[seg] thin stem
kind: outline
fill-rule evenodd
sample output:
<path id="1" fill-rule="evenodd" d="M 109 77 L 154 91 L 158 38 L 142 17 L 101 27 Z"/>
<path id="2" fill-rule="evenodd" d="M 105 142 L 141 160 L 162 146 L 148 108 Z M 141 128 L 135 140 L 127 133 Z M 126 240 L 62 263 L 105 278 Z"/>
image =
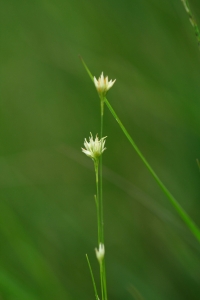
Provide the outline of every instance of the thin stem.
<path id="1" fill-rule="evenodd" d="M 185 10 L 187 13 L 189 17 L 189 18 L 191 24 L 194 29 L 195 35 L 197 39 L 199 49 L 200 51 L 200 32 L 197 24 L 193 14 L 192 14 L 188 0 L 181 0 L 184 6 Z"/>
<path id="2" fill-rule="evenodd" d="M 102 300 L 105 300 L 104 295 L 104 286 L 103 282 L 104 284 L 103 267 L 101 262 L 100 265 L 100 276 L 101 286 Z"/>
<path id="3" fill-rule="evenodd" d="M 104 230 L 103 211 L 103 196 L 102 179 L 103 181 L 102 172 L 102 156 L 101 154 L 100 161 L 100 202 L 101 218 L 101 243 L 105 244 L 104 243 Z M 100 134 L 100 138 L 104 137 L 103 136 L 103 125 L 104 109 L 104 100 L 101 96 L 100 98 L 101 114 L 101 123 Z"/>
<path id="4" fill-rule="evenodd" d="M 95 198 L 97 213 L 98 232 L 98 246 L 101 242 L 101 215 L 99 199 L 99 184 L 98 180 L 99 174 L 99 160 L 95 160 L 94 163 L 95 170 L 96 184 L 96 192 L 97 194 Z"/>
<path id="5" fill-rule="evenodd" d="M 95 160 L 94 163 L 95 170 L 96 184 L 96 188 L 97 194 L 95 197 L 95 201 L 97 210 L 97 214 L 98 232 L 98 245 L 100 246 L 101 242 L 103 244 L 102 238 L 103 236 L 102 216 L 101 210 L 102 204 L 101 206 L 102 198 L 102 190 L 101 193 L 101 197 L 99 194 L 99 160 Z M 105 263 L 104 258 L 102 262 L 100 262 L 100 278 L 101 288 L 102 300 L 107 300 L 106 280 L 105 271 Z M 101 187 L 102 189 L 102 185 L 101 183 Z M 101 179 L 102 181 L 102 176 Z"/>
<path id="6" fill-rule="evenodd" d="M 141 159 L 162 190 L 168 198 L 176 210 L 177 212 L 188 227 L 200 243 L 200 231 L 199 229 L 189 216 L 179 204 L 162 182 L 154 171 L 138 148 L 128 132 L 120 120 L 112 107 L 106 98 L 104 96 L 104 101 L 110 111 L 122 130 L 134 149 Z"/>
<path id="7" fill-rule="evenodd" d="M 102 235 L 101 237 L 103 245 L 104 243 L 104 222 L 103 203 L 103 191 L 102 182 L 103 178 L 102 173 L 102 156 L 101 154 L 100 161 L 100 194 L 101 218 L 101 230 Z M 106 300 L 107 300 L 107 290 L 106 277 L 105 260 L 105 256 L 100 266 L 102 274 L 102 278 L 103 280 L 101 283 L 103 288 L 105 299 Z M 101 115 L 101 121 L 100 138 L 104 137 L 103 136 L 103 127 L 104 109 L 104 97 L 100 96 Z"/>
<path id="8" fill-rule="evenodd" d="M 99 299 L 96 286 L 93 273 L 92 270 L 89 260 L 87 253 L 86 256 L 87 261 L 91 276 L 94 289 L 95 296 L 96 300 L 100 300 Z"/>

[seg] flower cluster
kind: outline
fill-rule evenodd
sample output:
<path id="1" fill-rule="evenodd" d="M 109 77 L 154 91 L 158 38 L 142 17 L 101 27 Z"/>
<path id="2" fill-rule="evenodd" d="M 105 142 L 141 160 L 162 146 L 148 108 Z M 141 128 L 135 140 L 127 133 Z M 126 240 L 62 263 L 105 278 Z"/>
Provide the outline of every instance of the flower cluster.
<path id="1" fill-rule="evenodd" d="M 97 134 L 96 137 L 93 141 L 93 137 L 91 132 L 90 134 L 89 143 L 85 138 L 84 143 L 85 148 L 86 149 L 82 148 L 82 152 L 86 154 L 86 155 L 94 160 L 97 160 L 106 149 L 104 146 L 105 146 L 105 141 L 106 137 L 104 137 L 99 140 Z"/>
<path id="2" fill-rule="evenodd" d="M 95 76 L 94 79 L 94 83 L 99 94 L 105 96 L 106 92 L 113 86 L 116 80 L 116 78 L 113 82 L 112 80 L 108 81 L 108 77 L 105 77 L 105 79 L 102 71 L 102 73 L 98 80 L 97 80 Z"/>

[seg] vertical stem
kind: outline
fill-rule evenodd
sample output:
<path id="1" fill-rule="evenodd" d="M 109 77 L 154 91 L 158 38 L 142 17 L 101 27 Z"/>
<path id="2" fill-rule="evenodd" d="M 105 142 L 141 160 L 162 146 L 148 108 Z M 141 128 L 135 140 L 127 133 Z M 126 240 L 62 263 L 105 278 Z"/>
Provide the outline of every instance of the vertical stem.
<path id="1" fill-rule="evenodd" d="M 100 161 L 100 201 L 101 219 L 101 243 L 105 244 L 104 243 L 104 230 L 103 211 L 103 197 L 102 178 L 102 156 L 101 154 Z M 105 299 L 106 300 L 107 300 L 107 292 L 106 277 L 105 260 L 105 256 L 100 266 L 100 271 L 102 274 L 102 281 L 101 283 L 103 288 Z M 101 96 L 100 98 L 101 112 L 101 123 L 100 134 L 100 138 L 104 137 L 103 136 L 103 126 L 104 108 L 104 97 Z"/>
<path id="2" fill-rule="evenodd" d="M 95 199 L 97 211 L 98 232 L 98 244 L 99 246 L 102 242 L 102 230 L 101 213 L 101 197 L 99 194 L 99 160 L 95 160 L 94 162 L 96 179 L 96 189 L 97 195 Z M 105 295 L 104 286 L 104 269 L 102 263 L 100 263 L 100 276 L 101 288 L 102 300 L 105 300 L 104 293 Z"/>
<path id="3" fill-rule="evenodd" d="M 99 184 L 98 180 L 99 174 L 99 160 L 95 160 L 94 163 L 96 179 L 96 192 L 97 194 L 95 198 L 97 213 L 98 232 L 98 246 L 101 242 L 101 215 L 99 199 Z"/>
<path id="4" fill-rule="evenodd" d="M 104 243 L 104 233 L 103 226 L 104 228 L 103 217 L 103 196 L 102 179 L 102 156 L 101 154 L 100 161 L 100 202 L 101 218 L 101 243 L 105 244 Z M 100 98 L 101 112 L 101 121 L 100 136 L 100 140 L 103 136 L 103 125 L 104 109 L 104 100 L 101 96 Z"/>
<path id="5" fill-rule="evenodd" d="M 102 300 L 105 300 L 104 295 L 104 275 L 102 261 L 100 264 L 100 276 L 101 286 Z"/>

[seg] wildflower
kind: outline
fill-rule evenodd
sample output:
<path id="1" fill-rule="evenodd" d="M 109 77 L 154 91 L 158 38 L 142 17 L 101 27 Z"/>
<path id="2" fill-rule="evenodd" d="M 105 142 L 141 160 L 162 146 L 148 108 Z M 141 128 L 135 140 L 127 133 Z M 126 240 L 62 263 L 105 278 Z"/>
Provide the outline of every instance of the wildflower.
<path id="1" fill-rule="evenodd" d="M 91 132 L 90 134 L 89 143 L 85 138 L 84 143 L 85 148 L 86 149 L 82 148 L 82 152 L 86 154 L 88 156 L 94 160 L 97 160 L 105 150 L 107 148 L 103 147 L 105 146 L 105 141 L 106 137 L 104 137 L 99 140 L 97 134 L 96 137 L 93 141 L 93 137 Z"/>
<path id="2" fill-rule="evenodd" d="M 96 77 L 94 77 L 94 83 L 99 94 L 104 95 L 105 97 L 106 92 L 113 86 L 116 80 L 116 78 L 113 82 L 112 80 L 108 81 L 108 77 L 105 77 L 105 79 L 102 71 L 101 75 L 97 81 Z"/>
<path id="3" fill-rule="evenodd" d="M 96 255 L 97 259 L 99 262 L 100 264 L 102 262 L 105 254 L 105 249 L 104 244 L 100 243 L 99 245 L 99 249 L 97 249 L 95 248 Z"/>

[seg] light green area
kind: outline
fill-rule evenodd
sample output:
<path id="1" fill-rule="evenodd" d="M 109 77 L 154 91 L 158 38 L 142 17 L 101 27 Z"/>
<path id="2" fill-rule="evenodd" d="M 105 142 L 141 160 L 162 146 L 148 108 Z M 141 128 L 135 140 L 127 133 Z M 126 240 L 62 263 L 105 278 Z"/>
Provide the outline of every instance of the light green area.
<path id="1" fill-rule="evenodd" d="M 0 89 L 1 93 L 0 112 L 0 240 L 0 300 L 34 300 L 95 299 L 85 254 L 88 254 L 99 294 L 99 271 L 94 249 L 97 245 L 96 213 L 94 200 L 95 186 L 93 163 L 81 151 L 81 147 L 91 131 L 94 135 L 100 132 L 100 100 L 78 57 L 80 53 L 96 77 L 102 72 L 117 81 L 108 94 L 109 101 L 132 137 L 159 177 L 198 226 L 200 207 L 200 174 L 196 159 L 200 159 L 200 89 L 199 85 L 200 71 L 200 57 L 194 32 L 181 1 L 140 0 L 124 1 L 81 1 L 73 0 L 5 1 L 1 2 L 0 17 Z M 138 157 L 133 151 L 114 119 L 105 106 L 104 136 L 108 136 L 106 143 L 107 149 L 103 155 L 103 188 L 108 299 L 123 300 L 134 299 L 133 290 L 145 300 L 199 300 L 200 246 L 191 233 L 180 220 Z M 200 3 L 194 0 L 189 4 L 196 20 L 200 25 Z"/>

